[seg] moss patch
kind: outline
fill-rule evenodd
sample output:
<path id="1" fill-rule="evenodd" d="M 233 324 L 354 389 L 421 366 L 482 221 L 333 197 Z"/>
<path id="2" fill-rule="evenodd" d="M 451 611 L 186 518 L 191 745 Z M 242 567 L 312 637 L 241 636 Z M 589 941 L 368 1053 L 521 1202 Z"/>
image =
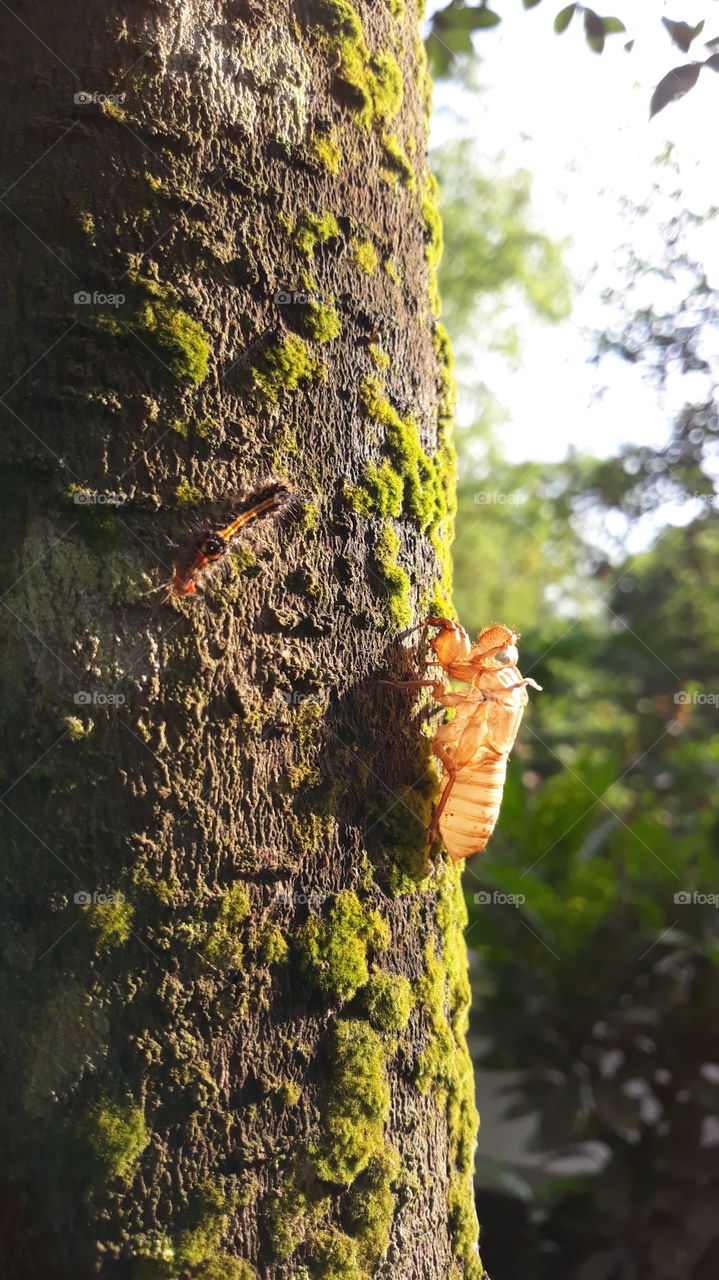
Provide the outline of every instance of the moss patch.
<path id="1" fill-rule="evenodd" d="M 220 1248 L 220 1243 L 229 1228 L 230 1215 L 237 1202 L 237 1197 L 228 1195 L 219 1183 L 207 1182 L 201 1191 L 194 1211 L 196 1225 L 182 1232 L 175 1250 L 180 1276 L 186 1274 L 188 1268 L 200 1268 L 193 1275 L 201 1276 L 208 1280 L 224 1280 L 225 1273 L 234 1280 L 234 1273 L 223 1271 L 228 1265 L 238 1263 Z M 240 1263 L 240 1267 L 247 1267 L 247 1263 Z"/>
<path id="2" fill-rule="evenodd" d="M 392 186 L 399 184 L 409 191 L 415 191 L 417 184 L 416 174 L 396 135 L 391 133 L 384 133 L 381 139 L 383 153 L 382 170 L 382 176 Z"/>
<path id="3" fill-rule="evenodd" d="M 184 477 L 177 486 L 175 490 L 175 496 L 179 507 L 188 507 L 195 506 L 204 500 L 205 496 L 200 489 L 193 485 Z"/>
<path id="4" fill-rule="evenodd" d="M 172 291 L 159 285 L 154 281 L 134 276 L 132 280 L 133 291 L 138 295 L 127 315 L 100 315 L 96 322 L 98 329 L 109 336 L 122 338 L 134 333 L 145 346 L 155 353 L 159 360 L 176 379 L 198 385 L 207 377 L 211 346 L 209 337 L 201 325 L 176 305 Z"/>
<path id="5" fill-rule="evenodd" d="M 356 121 L 361 127 L 371 128 L 389 121 L 397 114 L 403 99 L 403 80 L 400 68 L 392 54 L 386 52 L 370 55 L 366 41 L 362 21 L 348 0 L 312 0 L 312 16 L 324 30 L 327 53 L 333 67 L 337 64 L 336 77 Z"/>
<path id="6" fill-rule="evenodd" d="M 341 322 L 338 314 L 333 305 L 325 305 L 311 300 L 302 310 L 297 326 L 305 336 L 314 341 L 322 343 L 329 341 L 337 337 L 341 331 Z"/>
<path id="7" fill-rule="evenodd" d="M 94 727 L 94 721 L 83 721 L 73 715 L 62 718 L 67 730 L 67 735 L 71 741 L 79 741 L 89 736 Z"/>
<path id="8" fill-rule="evenodd" d="M 376 970 L 370 977 L 362 993 L 363 1002 L 370 1022 L 375 1029 L 383 1031 L 402 1031 L 407 1025 L 414 1003 L 414 998 L 411 986 L 406 977 Z"/>
<path id="9" fill-rule="evenodd" d="M 259 954 L 262 962 L 270 967 L 284 963 L 287 959 L 289 954 L 289 946 L 277 925 L 267 924 L 261 928 L 258 939 L 259 943 Z"/>
<path id="10" fill-rule="evenodd" d="M 367 238 L 356 237 L 351 240 L 350 247 L 352 259 L 359 270 L 369 275 L 375 271 L 378 263 L 378 255 L 371 241 Z"/>
<path id="11" fill-rule="evenodd" d="M 348 504 L 358 515 L 368 517 L 377 514 L 387 517 L 396 517 L 401 514 L 404 491 L 403 479 L 387 461 L 378 466 L 372 463 L 368 464 L 364 476 L 364 483 L 360 486 L 345 485 L 343 493 Z"/>
<path id="12" fill-rule="evenodd" d="M 302 1181 L 295 1168 L 287 1177 L 277 1193 L 273 1194 L 264 1208 L 264 1216 L 274 1257 L 280 1260 L 288 1259 L 305 1240 L 308 1233 L 318 1227 L 329 1206 L 329 1200 L 310 1179 L 308 1185 Z"/>
<path id="13" fill-rule="evenodd" d="M 138 1107 L 128 1106 L 107 1105 L 98 1107 L 90 1113 L 84 1131 L 84 1135 L 95 1158 L 101 1164 L 108 1179 L 127 1179 L 151 1139 L 142 1112 Z"/>
<path id="14" fill-rule="evenodd" d="M 251 385 L 251 396 L 258 408 L 278 404 L 283 396 L 297 389 L 301 382 L 326 377 L 326 371 L 323 365 L 314 358 L 304 340 L 292 333 L 279 342 L 270 344 L 263 349 L 248 370 L 248 379 Z"/>
<path id="15" fill-rule="evenodd" d="M 421 205 L 425 229 L 425 255 L 429 269 L 429 298 L 431 310 L 435 316 L 440 314 L 441 307 L 437 279 L 437 273 L 443 250 L 443 232 L 439 204 L 440 197 L 438 181 L 433 173 L 426 173 Z"/>
<path id="16" fill-rule="evenodd" d="M 472 1065 L 465 1039 L 470 999 L 464 929 L 468 921 L 458 868 L 447 868 L 440 890 L 437 918 L 441 939 L 441 959 L 432 943 L 427 950 L 425 975 L 420 985 L 418 999 L 426 1014 L 429 1032 L 428 1043 L 417 1064 L 416 1085 L 423 1092 L 431 1092 L 447 1112 L 451 1160 L 457 1172 L 450 1189 L 448 1209 L 454 1251 L 470 1280 L 478 1280 L 484 1274 L 475 1249 L 478 1229 L 473 1196 L 473 1161 L 478 1121 L 474 1097 L 474 1081 Z"/>
<path id="17" fill-rule="evenodd" d="M 318 1232 L 311 1237 L 308 1244 L 308 1269 L 311 1280 L 369 1280 L 359 1263 L 355 1241 L 335 1228 L 329 1228 Z"/>
<path id="18" fill-rule="evenodd" d="M 251 901 L 248 891 L 244 885 L 237 883 L 227 890 L 222 896 L 216 918 L 202 944 L 202 952 L 211 964 L 221 967 L 238 968 L 242 961 L 243 949 L 239 936 L 240 928 L 250 911 Z"/>
<path id="19" fill-rule="evenodd" d="M 403 510 L 417 520 L 423 532 L 438 523 L 445 513 L 444 492 L 439 483 L 442 458 L 432 459 L 421 447 L 418 425 L 410 415 L 402 419 L 385 395 L 381 382 L 376 377 L 368 377 L 363 382 L 360 393 L 361 401 L 367 417 L 385 427 L 385 445 L 397 474 L 403 481 Z"/>
<path id="20" fill-rule="evenodd" d="M 134 908 L 129 902 L 119 901 L 118 902 L 92 903 L 85 908 L 90 926 L 96 938 L 97 945 L 100 950 L 109 950 L 126 942 L 130 936 L 134 915 Z"/>
<path id="21" fill-rule="evenodd" d="M 331 213 L 325 213 L 321 215 L 314 214 L 304 209 L 297 219 L 292 236 L 293 242 L 300 251 L 310 258 L 318 243 L 323 243 L 330 239 L 339 237 L 340 233 L 336 218 Z"/>
<path id="22" fill-rule="evenodd" d="M 308 148 L 312 156 L 325 168 L 331 173 L 337 174 L 341 168 L 342 154 L 334 133 L 326 134 L 316 133 L 311 140 Z"/>
<path id="23" fill-rule="evenodd" d="M 412 623 L 411 584 L 407 571 L 399 564 L 397 559 L 401 546 L 399 537 L 391 525 L 386 524 L 381 531 L 373 551 L 373 560 L 377 575 L 386 590 L 386 611 L 391 630 L 400 630 Z"/>
<path id="24" fill-rule="evenodd" d="M 369 1161 L 365 1169 L 354 1182 L 347 1194 L 344 1218 L 347 1226 L 356 1242 L 357 1254 L 361 1263 L 368 1269 L 374 1269 L 386 1252 L 397 1202 L 397 1196 L 394 1189 L 401 1179 L 401 1163 L 399 1155 L 393 1148 L 387 1147 Z"/>
<path id="25" fill-rule="evenodd" d="M 325 919 L 314 915 L 296 932 L 295 945 L 303 971 L 328 998 L 343 1001 L 349 1000 L 368 980 L 369 974 L 367 959 L 368 951 L 380 951 L 389 945 L 389 932 L 387 924 L 376 910 L 363 904 L 351 890 L 339 892 Z"/>
<path id="26" fill-rule="evenodd" d="M 345 486 L 345 496 L 350 506 L 360 515 L 391 517 L 406 513 L 417 520 L 422 531 L 427 532 L 438 563 L 438 576 L 432 591 L 420 601 L 421 612 L 452 616 L 451 598 L 452 570 L 450 551 L 456 507 L 456 457 L 452 440 L 455 394 L 450 343 L 445 329 L 437 323 L 432 336 L 438 363 L 437 445 L 433 458 L 422 449 L 418 425 L 410 415 L 402 417 L 387 398 L 381 381 L 373 376 L 365 379 L 360 390 L 360 398 L 366 416 L 385 430 L 384 445 L 392 465 L 369 463 L 360 486 Z M 391 619 L 406 618 L 398 627 L 410 622 L 408 584 L 406 575 L 396 559 L 399 543 L 395 532 L 386 528 L 380 536 L 376 556 L 377 571 L 383 579 L 389 594 Z M 398 509 L 399 480 L 402 485 L 401 502 Z"/>
<path id="27" fill-rule="evenodd" d="M 195 1272 L 196 1280 L 257 1280 L 257 1274 L 254 1268 L 248 1263 L 225 1254 L 201 1265 L 199 1270 Z"/>
<path id="28" fill-rule="evenodd" d="M 375 343 L 370 343 L 368 349 L 370 357 L 375 366 L 382 371 L 386 371 L 390 366 L 391 362 L 389 354 Z"/>
<path id="29" fill-rule="evenodd" d="M 377 1033 L 364 1022 L 353 1020 L 338 1023 L 331 1034 L 329 1050 L 329 1077 L 320 1109 L 324 1136 L 312 1155 L 317 1174 L 323 1181 L 348 1185 L 383 1148 L 384 1128 L 389 1117 L 390 1095 L 385 1064 L 385 1050 Z"/>

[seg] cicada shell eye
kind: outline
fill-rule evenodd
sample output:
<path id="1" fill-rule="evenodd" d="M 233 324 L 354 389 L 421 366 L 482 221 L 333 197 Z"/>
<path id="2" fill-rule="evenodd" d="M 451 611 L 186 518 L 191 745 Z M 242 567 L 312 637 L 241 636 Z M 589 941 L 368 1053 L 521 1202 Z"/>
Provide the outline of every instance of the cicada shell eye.
<path id="1" fill-rule="evenodd" d="M 500 624 L 493 624 L 483 629 L 477 640 L 477 648 L 484 653 L 507 646 L 513 646 L 518 637 L 514 631 L 507 627 Z"/>

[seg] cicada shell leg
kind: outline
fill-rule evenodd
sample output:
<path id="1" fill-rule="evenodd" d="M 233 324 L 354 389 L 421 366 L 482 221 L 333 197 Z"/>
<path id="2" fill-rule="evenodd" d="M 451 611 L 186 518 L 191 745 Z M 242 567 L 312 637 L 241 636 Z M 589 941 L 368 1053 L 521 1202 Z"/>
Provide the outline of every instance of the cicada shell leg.
<path id="1" fill-rule="evenodd" d="M 457 776 L 457 770 L 450 755 L 440 745 L 435 745 L 434 750 L 444 767 L 447 777 L 428 830 L 428 844 L 431 844 L 438 831 L 440 818 L 449 799 Z"/>

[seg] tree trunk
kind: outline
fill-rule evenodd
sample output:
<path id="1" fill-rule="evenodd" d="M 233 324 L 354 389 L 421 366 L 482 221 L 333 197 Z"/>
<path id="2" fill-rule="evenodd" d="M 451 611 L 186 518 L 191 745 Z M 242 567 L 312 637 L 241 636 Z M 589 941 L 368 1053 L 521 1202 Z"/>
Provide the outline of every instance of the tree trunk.
<path id="1" fill-rule="evenodd" d="M 464 1032 L 468 997 L 459 875 L 440 859 L 429 876 L 422 845 L 437 783 L 422 718 L 410 695 L 379 683 L 413 669 L 395 633 L 445 604 L 453 486 L 447 337 L 434 319 L 440 232 L 433 184 L 426 170 L 426 76 L 416 14 L 399 0 L 353 8 L 344 0 L 132 3 L 26 4 L 2 10 L 6 110 L 3 124 L 5 257 L 2 338 L 6 379 L 2 471 L 7 527 L 0 731 L 4 750 L 3 1133 L 0 1270 L 6 1280 L 245 1280 L 479 1277 L 471 1173 L 476 1117 Z M 236 499 L 275 478 L 295 493 L 289 512 L 244 537 L 196 599 L 163 596 L 176 552 L 203 528 L 223 527 Z"/>

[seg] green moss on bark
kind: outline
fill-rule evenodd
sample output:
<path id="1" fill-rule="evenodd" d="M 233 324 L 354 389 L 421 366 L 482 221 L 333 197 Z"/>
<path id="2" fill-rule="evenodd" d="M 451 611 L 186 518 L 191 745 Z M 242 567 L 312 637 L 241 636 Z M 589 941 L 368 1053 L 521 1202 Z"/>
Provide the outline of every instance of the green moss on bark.
<path id="1" fill-rule="evenodd" d="M 349 1184 L 383 1148 L 385 1126 L 389 1117 L 390 1095 L 386 1069 L 385 1049 L 378 1034 L 364 1022 L 351 1020 L 337 1023 L 331 1035 L 329 1050 L 329 1075 L 321 1105 L 322 1139 L 312 1153 L 314 1168 L 322 1180 L 343 1185 Z"/>
<path id="2" fill-rule="evenodd" d="M 350 248 L 352 259 L 359 270 L 368 275 L 372 274 L 376 269 L 378 262 L 378 255 L 371 241 L 365 237 L 356 237 L 351 240 Z"/>
<path id="3" fill-rule="evenodd" d="M 339 84 L 343 90 L 357 124 L 364 128 L 373 128 L 394 118 L 401 106 L 404 92 L 402 73 L 394 56 L 387 51 L 371 55 L 366 42 L 363 24 L 355 9 L 347 0 L 312 0 L 312 17 L 326 34 L 325 43 Z"/>
<path id="4" fill-rule="evenodd" d="M 334 133 L 317 133 L 312 137 L 308 148 L 311 155 L 326 169 L 333 174 L 337 174 L 340 170 L 342 162 L 342 152 Z"/>
<path id="5" fill-rule="evenodd" d="M 259 956 L 263 963 L 271 967 L 284 963 L 289 955 L 289 946 L 277 925 L 267 924 L 261 928 L 259 935 Z"/>
<path id="6" fill-rule="evenodd" d="M 304 336 L 316 342 L 323 343 L 335 339 L 340 333 L 342 328 L 340 318 L 334 306 L 321 304 L 311 300 L 303 309 L 297 324 Z"/>
<path id="7" fill-rule="evenodd" d="M 425 236 L 426 240 L 425 255 L 429 269 L 429 284 L 430 306 L 435 316 L 440 314 L 441 307 L 437 282 L 437 272 L 443 252 L 443 231 L 439 204 L 440 198 L 439 185 L 434 174 L 428 172 L 425 176 L 424 188 L 422 195 L 422 213 L 425 226 Z"/>
<path id="8" fill-rule="evenodd" d="M 295 224 L 292 239 L 297 248 L 308 257 L 311 257 L 317 245 L 340 235 L 339 227 L 336 218 L 331 213 L 315 214 L 305 209 L 299 216 Z"/>
<path id="9" fill-rule="evenodd" d="M 138 1107 L 108 1104 L 96 1107 L 89 1115 L 83 1129 L 83 1135 L 92 1153 L 107 1179 L 125 1179 L 130 1175 L 150 1140 L 143 1113 Z"/>
<path id="10" fill-rule="evenodd" d="M 375 1029 L 388 1032 L 405 1030 L 414 1004 L 414 998 L 410 982 L 403 976 L 377 970 L 372 973 L 362 993 L 362 998 L 369 1022 Z"/>
<path id="11" fill-rule="evenodd" d="M 127 314 L 101 315 L 96 320 L 97 329 L 108 336 L 123 339 L 134 333 L 138 342 L 151 350 L 176 379 L 198 385 L 207 377 L 211 349 L 209 336 L 200 324 L 176 305 L 174 291 L 151 280 L 134 276 L 130 278 L 136 296 Z"/>
<path id="12" fill-rule="evenodd" d="M 372 554 L 377 576 L 381 581 L 385 590 L 385 609 L 389 625 L 392 630 L 400 630 L 412 623 L 411 584 L 408 572 L 397 562 L 401 545 L 399 537 L 391 525 L 387 524 L 381 529 Z"/>
<path id="13" fill-rule="evenodd" d="M 126 901 L 100 903 L 94 902 L 85 908 L 89 925 L 95 936 L 99 951 L 107 951 L 126 942 L 130 936 L 134 917 L 134 907 Z"/>
<path id="14" fill-rule="evenodd" d="M 397 517 L 401 514 L 404 492 L 403 479 L 387 461 L 378 466 L 372 462 L 368 464 L 364 472 L 363 484 L 359 486 L 345 485 L 343 491 L 346 502 L 356 514 L 365 517 L 376 515 L 387 517 Z"/>
<path id="15" fill-rule="evenodd" d="M 301 968 L 308 978 L 329 998 L 340 1001 L 348 1001 L 369 980 L 368 952 L 382 950 L 389 944 L 388 926 L 376 910 L 363 904 L 352 891 L 339 892 L 325 919 L 313 915 L 295 934 L 294 944 Z"/>
<path id="16" fill-rule="evenodd" d="M 326 369 L 312 354 L 305 341 L 297 335 L 289 334 L 286 338 L 269 344 L 261 351 L 249 369 L 247 375 L 251 388 L 250 396 L 258 409 L 278 404 L 285 395 L 296 390 L 303 381 L 312 381 L 326 376 Z"/>
<path id="17" fill-rule="evenodd" d="M 71 741 L 78 742 L 89 736 L 94 728 L 94 722 L 91 720 L 83 721 L 74 716 L 66 716 L 63 721 L 67 730 L 67 735 Z"/>
<path id="18" fill-rule="evenodd" d="M 336 1228 L 328 1228 L 313 1234 L 308 1243 L 308 1270 L 311 1280 L 368 1280 L 367 1274 L 359 1264 L 356 1242 Z"/>
<path id="19" fill-rule="evenodd" d="M 388 1146 L 369 1161 L 366 1168 L 353 1183 L 347 1194 L 344 1221 L 356 1244 L 357 1255 L 361 1263 L 369 1270 L 373 1270 L 382 1259 L 388 1247 L 391 1227 L 397 1204 L 396 1188 L 402 1180 L 401 1160 L 397 1151 Z"/>
<path id="20" fill-rule="evenodd" d="M 223 893 L 216 916 L 202 944 L 202 952 L 210 963 L 218 967 L 238 968 L 242 961 L 244 950 L 240 937 L 240 930 L 251 909 L 251 900 L 248 891 L 244 885 L 237 883 Z"/>
<path id="21" fill-rule="evenodd" d="M 428 1043 L 418 1062 L 415 1082 L 420 1091 L 433 1094 L 441 1107 L 446 1108 L 452 1164 L 456 1172 L 450 1188 L 448 1210 L 454 1253 L 463 1265 L 467 1280 L 478 1280 L 484 1273 L 475 1248 L 478 1230 L 473 1195 L 473 1162 L 478 1120 L 474 1097 L 474 1077 L 466 1040 L 470 996 L 464 930 L 468 921 L 458 868 L 447 868 L 442 884 L 438 903 L 437 920 L 441 942 L 441 953 L 430 942 L 425 957 L 425 974 L 418 991 L 418 1000 L 426 1015 L 428 1026 Z"/>
<path id="22" fill-rule="evenodd" d="M 409 191 L 415 191 L 417 184 L 416 173 L 397 136 L 392 133 L 384 133 L 381 138 L 383 152 L 382 175 L 392 186 L 399 184 Z"/>
<path id="23" fill-rule="evenodd" d="M 446 514 L 441 469 L 444 459 L 443 453 L 433 459 L 421 447 L 418 425 L 411 416 L 402 418 L 385 395 L 382 383 L 376 377 L 368 377 L 363 382 L 360 393 L 362 404 L 367 417 L 385 428 L 385 445 L 396 473 L 402 480 L 404 489 L 402 507 L 405 512 L 417 520 L 422 531 L 435 527 Z M 383 513 L 376 507 L 376 514 Z"/>
<path id="24" fill-rule="evenodd" d="M 310 1176 L 308 1180 L 302 1180 L 296 1168 L 288 1174 L 277 1193 L 272 1195 L 264 1209 L 264 1219 L 274 1257 L 279 1260 L 287 1260 L 305 1240 L 309 1232 L 318 1227 L 329 1207 L 329 1199 Z"/>
<path id="25" fill-rule="evenodd" d="M 193 485 L 184 477 L 175 488 L 175 496 L 179 507 L 194 507 L 204 500 L 205 496 L 199 488 Z"/>

